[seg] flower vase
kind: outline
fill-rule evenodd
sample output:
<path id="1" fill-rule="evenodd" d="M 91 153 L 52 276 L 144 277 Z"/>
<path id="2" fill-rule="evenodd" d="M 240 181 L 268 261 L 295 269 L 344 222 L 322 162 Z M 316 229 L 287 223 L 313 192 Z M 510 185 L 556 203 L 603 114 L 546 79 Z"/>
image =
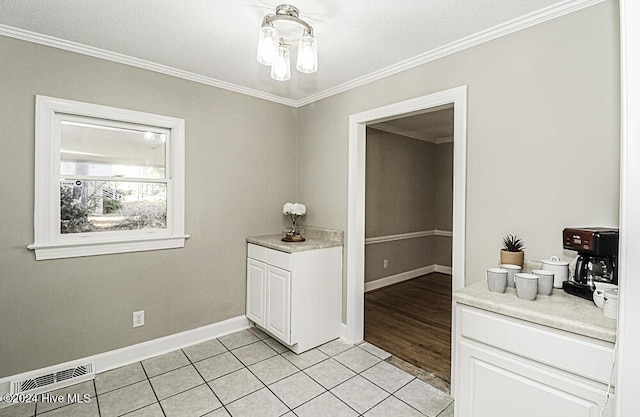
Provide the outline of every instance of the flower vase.
<path id="1" fill-rule="evenodd" d="M 291 227 L 285 227 L 283 233 L 284 236 L 282 240 L 289 242 L 300 242 L 305 240 L 303 236 L 303 229 L 299 226 L 294 223 Z"/>

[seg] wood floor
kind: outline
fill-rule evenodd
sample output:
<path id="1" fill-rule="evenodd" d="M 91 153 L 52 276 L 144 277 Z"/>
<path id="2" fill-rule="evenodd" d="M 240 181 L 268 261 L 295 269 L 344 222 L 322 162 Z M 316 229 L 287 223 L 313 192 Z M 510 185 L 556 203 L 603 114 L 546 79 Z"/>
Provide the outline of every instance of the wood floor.
<path id="1" fill-rule="evenodd" d="M 451 351 L 451 276 L 434 272 L 424 276 L 365 293 L 365 340 L 391 353 L 395 356 L 441 378 L 450 383 Z"/>

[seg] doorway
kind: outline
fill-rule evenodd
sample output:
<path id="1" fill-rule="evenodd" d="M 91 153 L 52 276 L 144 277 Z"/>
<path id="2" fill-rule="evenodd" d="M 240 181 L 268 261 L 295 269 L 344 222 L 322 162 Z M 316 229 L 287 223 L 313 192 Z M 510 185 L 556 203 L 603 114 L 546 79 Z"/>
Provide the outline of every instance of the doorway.
<path id="1" fill-rule="evenodd" d="M 364 338 L 364 276 L 365 204 L 366 126 L 423 112 L 431 108 L 446 105 L 453 105 L 454 113 L 454 149 L 452 255 L 452 277 L 451 281 L 452 291 L 464 287 L 465 197 L 466 169 L 466 100 L 467 90 L 466 86 L 462 86 L 351 115 L 349 119 L 349 158 L 348 199 L 346 291 L 346 321 L 345 338 L 352 343 L 361 342 Z"/>
<path id="2" fill-rule="evenodd" d="M 393 355 L 393 361 L 444 391 L 449 391 L 451 354 L 451 277 L 453 158 L 454 111 L 452 104 L 427 109 L 421 113 L 367 126 L 366 136 L 365 249 L 365 312 L 364 339 Z"/>

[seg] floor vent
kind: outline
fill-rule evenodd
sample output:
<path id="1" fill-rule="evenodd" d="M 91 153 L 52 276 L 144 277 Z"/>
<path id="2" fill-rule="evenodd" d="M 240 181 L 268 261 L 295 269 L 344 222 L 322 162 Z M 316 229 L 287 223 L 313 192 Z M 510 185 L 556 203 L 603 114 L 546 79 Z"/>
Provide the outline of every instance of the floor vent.
<path id="1" fill-rule="evenodd" d="M 48 391 L 68 386 L 94 378 L 94 363 L 86 363 L 46 374 L 29 376 L 29 377 L 11 381 L 11 394 L 30 392 L 28 393 L 36 393 Z"/>

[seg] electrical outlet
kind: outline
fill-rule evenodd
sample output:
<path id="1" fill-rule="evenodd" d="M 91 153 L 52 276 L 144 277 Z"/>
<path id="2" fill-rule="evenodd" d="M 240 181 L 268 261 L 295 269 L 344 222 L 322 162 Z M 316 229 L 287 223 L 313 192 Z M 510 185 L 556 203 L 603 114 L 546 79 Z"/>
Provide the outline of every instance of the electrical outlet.
<path id="1" fill-rule="evenodd" d="M 144 310 L 139 310 L 141 311 L 137 311 L 133 312 L 133 328 L 137 327 L 144 326 L 145 322 L 145 319 Z"/>
<path id="2" fill-rule="evenodd" d="M 384 269 L 388 268 L 388 260 L 386 259 L 384 259 L 383 263 L 383 267 Z"/>

